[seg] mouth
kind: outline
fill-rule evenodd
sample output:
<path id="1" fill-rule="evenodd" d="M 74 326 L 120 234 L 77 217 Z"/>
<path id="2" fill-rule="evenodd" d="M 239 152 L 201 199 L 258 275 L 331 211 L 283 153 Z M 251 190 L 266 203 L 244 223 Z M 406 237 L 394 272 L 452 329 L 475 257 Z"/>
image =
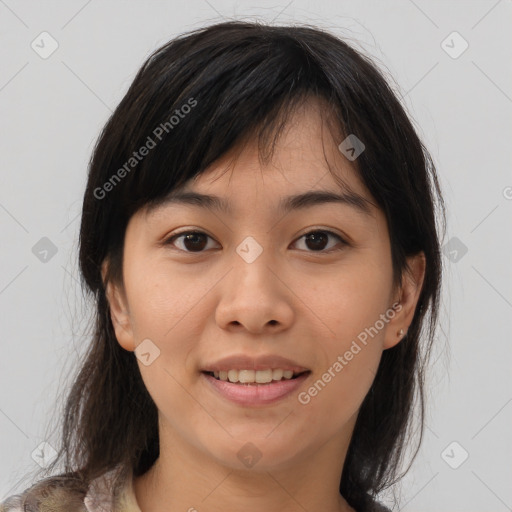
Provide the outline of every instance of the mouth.
<path id="1" fill-rule="evenodd" d="M 310 369 L 291 359 L 277 354 L 248 354 L 241 353 L 228 356 L 216 361 L 205 362 L 200 369 L 202 380 L 208 390 L 213 391 L 213 396 L 243 407 L 261 407 L 270 405 L 290 397 L 302 386 L 312 373 Z"/>
<path id="2" fill-rule="evenodd" d="M 278 380 L 272 380 L 269 382 L 255 382 L 253 377 L 251 382 L 232 382 L 222 379 L 223 375 L 216 376 L 217 371 L 202 371 L 201 373 L 205 383 L 208 387 L 218 397 L 238 406 L 255 408 L 273 405 L 298 392 L 300 388 L 308 378 L 312 371 L 308 370 L 292 374 L 288 379 L 283 376 Z M 244 377 L 244 370 L 234 371 L 241 374 L 242 380 L 246 380 L 251 377 L 250 373 Z M 247 371 L 255 373 L 254 370 Z"/>

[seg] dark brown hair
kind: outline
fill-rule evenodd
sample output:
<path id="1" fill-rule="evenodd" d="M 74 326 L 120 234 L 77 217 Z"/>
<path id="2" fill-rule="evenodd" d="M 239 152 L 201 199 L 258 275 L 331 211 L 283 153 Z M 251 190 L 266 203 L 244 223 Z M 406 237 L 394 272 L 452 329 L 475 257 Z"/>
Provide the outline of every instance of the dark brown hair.
<path id="1" fill-rule="evenodd" d="M 354 134 L 365 144 L 365 150 L 353 164 L 360 178 L 387 217 L 395 281 L 399 282 L 406 265 L 406 257 L 423 251 L 426 258 L 426 275 L 415 313 L 405 338 L 393 348 L 384 351 L 374 382 L 361 407 L 340 480 L 340 492 L 358 512 L 370 510 L 374 495 L 399 480 L 405 445 L 411 440 L 412 411 L 417 399 L 420 414 L 419 445 L 423 431 L 424 403 L 424 376 L 438 318 L 441 272 L 437 211 L 444 221 L 444 208 L 433 162 L 391 87 L 371 59 L 330 33 L 308 26 L 269 26 L 261 23 L 227 22 L 206 27 L 180 36 L 154 52 L 142 66 L 129 89 L 103 129 L 91 159 L 81 219 L 79 259 L 82 281 L 95 305 L 95 324 L 91 344 L 67 399 L 62 427 L 62 446 L 50 472 L 61 462 L 66 473 L 77 475 L 85 482 L 120 464 L 130 468 L 136 476 L 148 471 L 159 455 L 157 409 L 142 380 L 134 353 L 121 348 L 115 337 L 101 273 L 102 262 L 110 261 L 107 279 L 122 282 L 122 261 L 124 234 L 130 217 L 142 207 L 158 203 L 171 191 L 202 172 L 225 153 L 249 138 L 257 138 L 262 155 L 270 154 L 291 113 L 308 98 L 319 98 L 327 115 L 336 120 L 336 129 L 345 135 Z M 149 136 L 156 144 L 142 160 L 132 161 L 134 151 L 149 143 Z"/>

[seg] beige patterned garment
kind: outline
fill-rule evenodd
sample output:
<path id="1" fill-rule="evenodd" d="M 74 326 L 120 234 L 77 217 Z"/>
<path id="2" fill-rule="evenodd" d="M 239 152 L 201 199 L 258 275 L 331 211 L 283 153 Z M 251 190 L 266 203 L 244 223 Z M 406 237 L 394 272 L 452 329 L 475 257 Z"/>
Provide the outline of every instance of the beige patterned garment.
<path id="1" fill-rule="evenodd" d="M 86 493 L 79 490 L 72 490 L 68 480 L 64 479 L 53 478 L 53 484 L 47 484 L 45 478 L 19 495 L 12 496 L 0 503 L 0 512 L 142 512 L 137 502 L 133 487 L 133 478 L 131 473 L 124 472 L 128 475 L 120 479 L 116 492 L 113 488 L 114 477 L 118 475 L 120 468 L 112 470 L 93 480 Z M 391 512 L 390 509 L 376 502 L 375 502 L 364 509 L 368 512 Z"/>
<path id="2" fill-rule="evenodd" d="M 100 512 L 141 512 L 137 503 L 133 487 L 133 479 L 131 474 L 122 480 L 118 490 L 114 491 L 112 484 L 121 468 L 115 468 L 92 481 L 86 493 L 71 489 L 64 478 L 57 480 L 53 478 L 50 485 L 45 482 L 50 479 L 44 479 L 17 495 L 10 496 L 0 504 L 0 512 Z"/>

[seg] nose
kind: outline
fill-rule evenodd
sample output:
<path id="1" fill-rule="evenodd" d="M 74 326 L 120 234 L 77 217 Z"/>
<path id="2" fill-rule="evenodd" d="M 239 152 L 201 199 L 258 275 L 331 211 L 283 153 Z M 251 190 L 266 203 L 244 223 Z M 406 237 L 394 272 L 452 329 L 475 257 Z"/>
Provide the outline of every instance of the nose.
<path id="1" fill-rule="evenodd" d="M 215 316 L 217 325 L 225 330 L 245 330 L 253 334 L 277 333 L 288 328 L 293 323 L 294 315 L 292 304 L 294 295 L 292 283 L 286 283 L 285 277 L 280 274 L 276 267 L 276 262 L 270 258 L 270 251 L 264 250 L 257 259 L 249 263 L 236 253 L 233 258 L 233 267 L 221 282 L 220 291 L 220 297 Z"/>

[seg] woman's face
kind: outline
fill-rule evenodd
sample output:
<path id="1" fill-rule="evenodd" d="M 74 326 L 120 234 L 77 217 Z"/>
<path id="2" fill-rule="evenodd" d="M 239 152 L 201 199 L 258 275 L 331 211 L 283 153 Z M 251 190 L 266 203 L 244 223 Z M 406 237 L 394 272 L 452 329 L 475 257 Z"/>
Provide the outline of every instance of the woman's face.
<path id="1" fill-rule="evenodd" d="M 422 279 L 422 261 L 410 261 L 416 280 L 405 277 L 403 288 L 393 289 L 391 250 L 386 220 L 346 159 L 330 136 L 312 105 L 296 115 L 277 146 L 272 163 L 262 168 L 255 145 L 247 145 L 235 160 L 232 153 L 218 161 L 181 191 L 214 196 L 227 207 L 222 209 L 207 201 L 169 202 L 151 211 L 140 211 L 132 217 L 126 231 L 123 266 L 124 288 L 107 288 L 117 339 L 126 350 L 135 350 L 144 382 L 159 411 L 161 448 L 175 446 L 206 460 L 236 469 L 255 464 L 262 470 L 291 467 L 330 447 L 326 455 L 343 457 L 361 404 L 375 376 L 383 350 L 400 342 L 399 329 L 406 330 L 412 318 Z M 300 379 L 272 384 L 222 383 L 204 372 L 226 370 L 278 370 L 259 373 L 241 372 L 238 378 L 278 379 L 286 367 L 308 370 Z M 341 195 L 340 201 L 314 200 L 306 195 L 320 192 Z M 329 172 L 325 157 L 347 185 L 342 189 Z M 228 357 L 246 357 L 245 361 L 221 362 Z M 289 198 L 306 194 L 305 198 L 289 202 Z"/>

